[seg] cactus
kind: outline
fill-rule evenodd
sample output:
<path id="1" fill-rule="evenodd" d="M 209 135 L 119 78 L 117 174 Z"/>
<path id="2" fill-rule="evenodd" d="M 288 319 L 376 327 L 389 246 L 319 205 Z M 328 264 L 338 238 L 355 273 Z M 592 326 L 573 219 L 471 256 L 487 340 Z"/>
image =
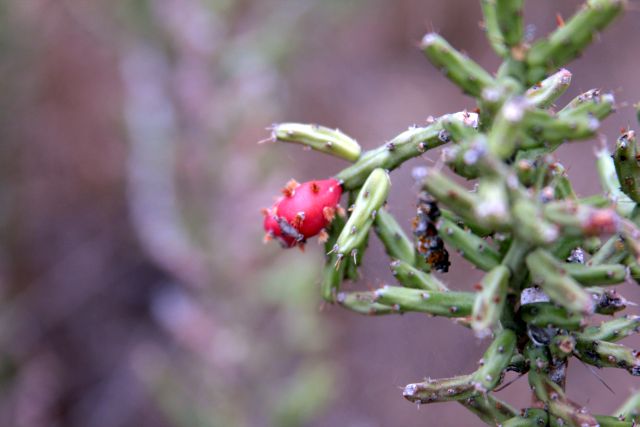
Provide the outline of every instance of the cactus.
<path id="1" fill-rule="evenodd" d="M 322 298 L 354 312 L 369 315 L 391 315 L 412 312 L 445 317 L 471 329 L 481 339 L 492 338 L 476 371 L 449 378 L 428 380 L 407 385 L 402 394 L 409 401 L 422 404 L 457 401 L 489 425 L 516 426 L 631 426 L 640 420 L 640 394 L 634 394 L 612 416 L 592 414 L 565 394 L 566 366 L 573 357 L 598 368 L 613 367 L 640 376 L 640 353 L 618 342 L 640 330 L 640 316 L 626 315 L 595 324 L 593 314 L 612 315 L 627 308 L 627 300 L 610 286 L 632 279 L 640 282 L 640 166 L 634 131 L 628 128 L 619 136 L 613 157 L 604 146 L 597 152 L 596 167 L 604 194 L 582 198 L 574 193 L 566 168 L 553 157 L 553 152 L 565 142 L 589 139 L 598 134 L 600 123 L 616 110 L 613 94 L 593 89 L 575 96 L 565 107 L 554 104 L 569 87 L 572 73 L 561 67 L 584 51 L 595 35 L 624 10 L 623 0 L 588 0 L 575 15 L 545 38 L 532 42 L 524 38 L 523 0 L 481 0 L 486 34 L 494 51 L 504 60 L 495 74 L 491 74 L 435 33 L 425 35 L 420 46 L 428 60 L 465 93 L 477 99 L 478 111 L 446 114 L 421 127 L 411 127 L 378 148 L 361 153 L 356 141 L 342 133 L 318 126 L 287 123 L 274 126 L 272 139 L 299 143 L 353 163 L 334 175 L 333 197 L 323 199 L 319 205 L 335 209 L 341 192 L 348 192 L 353 203 L 346 217 L 305 227 L 295 222 L 296 209 L 287 208 L 288 197 L 274 204 L 282 228 L 277 230 L 273 213 L 265 219 L 265 227 L 291 247 L 327 226 L 326 261 L 322 283 Z M 421 187 L 411 237 L 385 206 L 391 185 L 390 173 L 406 161 L 444 144 L 443 163 L 414 171 Z M 365 252 L 372 229 L 382 243 L 398 286 L 385 285 L 376 290 L 351 292 L 341 291 L 342 281 L 357 279 L 357 265 L 366 261 Z M 494 396 L 509 369 L 528 376 L 534 399 L 532 407 L 519 411 Z M 485 275 L 471 292 L 460 292 L 444 276 L 450 266 L 449 251 L 454 251 Z M 476 183 L 473 190 L 450 178 L 443 168 Z"/>

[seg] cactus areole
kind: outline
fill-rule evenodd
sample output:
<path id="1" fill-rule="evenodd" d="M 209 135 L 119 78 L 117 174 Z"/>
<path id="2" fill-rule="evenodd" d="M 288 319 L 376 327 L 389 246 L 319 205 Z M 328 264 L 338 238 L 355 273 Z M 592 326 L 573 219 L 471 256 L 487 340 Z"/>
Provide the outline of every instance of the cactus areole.
<path id="1" fill-rule="evenodd" d="M 640 315 L 628 314 L 598 323 L 594 315 L 613 316 L 632 305 L 611 286 L 640 279 L 640 150 L 634 130 L 626 129 L 618 138 L 613 156 L 604 145 L 595 156 L 603 194 L 586 197 L 576 194 L 566 169 L 553 154 L 562 143 L 597 138 L 601 121 L 616 110 L 613 94 L 594 89 L 578 94 L 566 105 L 556 105 L 559 96 L 570 90 L 572 72 L 563 67 L 586 49 L 594 37 L 625 9 L 624 0 L 587 0 L 571 19 L 559 19 L 557 29 L 536 42 L 526 39 L 522 0 L 481 0 L 485 30 L 491 46 L 503 62 L 495 73 L 487 71 L 435 33 L 424 36 L 421 47 L 428 60 L 465 93 L 474 98 L 478 108 L 428 119 L 423 126 L 413 126 L 376 148 L 363 151 L 353 137 L 327 127 L 289 123 L 274 126 L 271 141 L 295 142 L 351 163 L 328 180 L 288 184 L 275 204 L 265 211 L 264 226 L 269 238 L 277 238 L 285 248 L 301 245 L 310 237 L 321 234 L 325 243 L 325 262 L 320 289 L 323 300 L 364 315 L 391 315 L 412 312 L 427 316 L 443 316 L 471 329 L 479 339 L 491 339 L 476 370 L 448 378 L 416 382 L 405 386 L 402 396 L 413 403 L 457 402 L 491 426 L 633 427 L 640 424 L 640 392 L 635 393 L 610 415 L 597 415 L 570 398 L 565 391 L 568 361 L 575 358 L 597 368 L 617 368 L 640 377 L 640 353 L 618 342 L 640 330 Z M 405 232 L 412 224 L 398 222 L 385 202 L 391 189 L 391 172 L 409 159 L 429 155 L 429 150 L 444 145 L 439 167 L 417 167 L 412 174 L 421 188 L 412 234 Z M 376 290 L 349 292 L 342 290 L 342 282 L 357 280 L 371 235 L 375 234 L 387 253 L 396 286 L 386 284 Z M 503 381 L 508 370 L 527 376 L 533 397 L 532 407 L 517 409 L 494 394 L 511 383 Z M 445 273 L 465 262 L 484 272 L 471 291 L 459 291 L 460 283 L 450 283 Z M 342 215 L 335 215 L 342 192 L 348 193 L 349 209 Z M 451 174 L 473 181 L 472 185 L 462 185 Z M 430 372 L 416 372 L 417 377 L 430 377 Z"/>

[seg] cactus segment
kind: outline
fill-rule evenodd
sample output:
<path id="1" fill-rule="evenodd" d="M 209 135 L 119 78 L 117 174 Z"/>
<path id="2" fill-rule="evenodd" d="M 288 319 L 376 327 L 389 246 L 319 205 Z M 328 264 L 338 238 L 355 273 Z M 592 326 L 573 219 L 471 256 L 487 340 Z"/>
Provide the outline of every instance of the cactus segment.
<path id="1" fill-rule="evenodd" d="M 505 421 L 502 425 L 502 427 L 537 427 L 546 426 L 548 423 L 548 416 L 547 412 L 542 409 L 532 408 L 526 408 L 522 416 L 518 416 Z"/>
<path id="2" fill-rule="evenodd" d="M 345 190 L 351 190 L 359 188 L 375 168 L 383 168 L 390 171 L 396 168 L 407 160 L 421 155 L 429 150 L 450 142 L 452 136 L 447 132 L 438 118 L 426 127 L 411 127 L 380 147 L 362 154 L 356 163 L 338 173 L 335 178 L 341 182 Z M 478 114 L 463 111 L 457 113 L 444 115 L 442 118 L 450 122 L 457 121 L 459 125 L 473 129 L 478 127 Z"/>
<path id="3" fill-rule="evenodd" d="M 592 89 L 575 98 L 561 110 L 558 113 L 558 117 L 565 118 L 584 116 L 592 116 L 600 120 L 602 120 L 615 111 L 615 99 L 613 93 L 603 93 L 598 89 Z"/>
<path id="4" fill-rule="evenodd" d="M 560 70 L 551 75 L 540 82 L 535 84 L 525 92 L 525 98 L 529 104 L 539 108 L 548 108 L 565 92 L 571 83 L 572 75 L 570 71 L 566 69 L 560 69 Z"/>
<path id="5" fill-rule="evenodd" d="M 592 236 L 615 233 L 624 229 L 624 223 L 616 212 L 610 208 L 598 208 L 568 200 L 569 201 L 559 201 L 547 203 L 544 207 L 544 217 L 549 221 L 561 227 L 563 232 L 567 236 L 573 235 Z M 627 227 L 627 231 L 632 232 L 634 227 Z"/>
<path id="6" fill-rule="evenodd" d="M 357 249 L 362 243 L 368 234 L 377 212 L 383 205 L 388 195 L 391 185 L 388 173 L 381 169 L 375 169 L 370 175 L 364 185 L 357 198 L 351 214 L 336 241 L 333 251 L 341 258 L 354 255 L 353 251 Z"/>
<path id="7" fill-rule="evenodd" d="M 473 308 L 472 317 L 472 328 L 478 337 L 484 337 L 490 335 L 492 330 L 496 328 L 500 319 L 506 299 L 509 280 L 511 274 L 508 268 L 502 265 L 498 265 L 485 275 L 479 285 L 480 289 L 476 297 Z"/>
<path id="8" fill-rule="evenodd" d="M 538 302 L 528 304 L 522 305 L 520 312 L 521 318 L 529 324 L 539 328 L 545 328 L 552 327 L 570 330 L 579 330 L 584 324 L 581 314 L 569 312 L 564 308 L 548 302 Z"/>
<path id="9" fill-rule="evenodd" d="M 562 264 L 549 253 L 542 249 L 538 249 L 527 255 L 526 262 L 535 283 L 539 285 L 553 301 L 571 311 L 587 314 L 593 313 L 595 308 L 592 299 L 586 291 L 573 279 L 568 274 L 562 267 Z"/>
<path id="10" fill-rule="evenodd" d="M 449 247 L 457 250 L 465 259 L 484 271 L 488 271 L 497 266 L 500 262 L 500 254 L 493 247 L 490 243 L 475 234 L 471 231 L 465 231 L 454 222 L 445 217 L 441 217 L 437 224 L 438 234 Z"/>
<path id="11" fill-rule="evenodd" d="M 640 392 L 636 391 L 613 413 L 613 415 L 625 421 L 634 422 L 640 421 Z"/>
<path id="12" fill-rule="evenodd" d="M 481 169 L 479 166 L 479 161 L 485 154 L 487 150 L 486 138 L 479 135 L 471 139 L 466 140 L 457 145 L 451 146 L 443 150 L 443 158 L 446 164 L 457 174 L 467 179 L 475 179 L 480 175 Z"/>
<path id="13" fill-rule="evenodd" d="M 587 266 L 587 265 L 576 263 L 562 263 L 561 266 L 574 280 L 585 286 L 592 286 L 618 284 L 624 281 L 626 277 L 626 270 L 625 266 L 618 264 L 603 264 Z"/>
<path id="14" fill-rule="evenodd" d="M 532 374 L 537 381 L 533 382 L 532 388 L 535 387 L 535 392 L 538 398 L 547 403 L 549 415 L 550 424 L 554 426 L 562 426 L 581 427 L 585 426 L 598 427 L 598 423 L 594 417 L 582 407 L 567 398 L 561 386 L 552 381 L 546 376 Z M 541 396 L 546 397 L 546 400 L 541 398 Z M 540 389 L 544 390 L 537 394 Z"/>
<path id="15" fill-rule="evenodd" d="M 556 167 L 553 173 L 552 187 L 554 187 L 554 194 L 555 198 L 560 200 L 565 199 L 576 199 L 576 195 L 574 191 L 570 180 L 569 179 L 562 166 L 556 163 Z"/>
<path id="16" fill-rule="evenodd" d="M 539 207 L 530 200 L 523 198 L 519 198 L 513 203 L 511 211 L 514 223 L 514 233 L 521 239 L 537 245 L 548 245 L 556 241 L 560 233 L 559 226 L 548 221 L 543 217 L 543 213 Z"/>
<path id="17" fill-rule="evenodd" d="M 467 140 L 477 135 L 478 135 L 477 129 L 478 125 L 478 113 L 463 111 L 458 113 L 445 115 L 438 118 L 439 123 L 441 124 L 444 130 L 448 133 L 451 140 L 457 143 Z"/>
<path id="18" fill-rule="evenodd" d="M 522 50 L 518 48 L 522 42 L 524 32 L 523 13 L 524 0 L 495 0 L 495 7 L 497 23 L 504 40 L 505 45 L 510 48 L 512 56 L 523 56 Z"/>
<path id="19" fill-rule="evenodd" d="M 640 284 L 640 264 L 635 260 L 633 256 L 627 256 L 623 261 L 623 263 L 627 266 L 629 270 L 630 276 L 635 282 L 636 284 Z"/>
<path id="20" fill-rule="evenodd" d="M 585 328 L 585 330 L 578 335 L 579 338 L 587 340 L 599 340 L 611 342 L 615 342 L 640 331 L 640 316 L 627 315 L 619 318 L 604 322 L 597 326 L 592 326 Z"/>
<path id="21" fill-rule="evenodd" d="M 332 255 L 327 260 L 323 269 L 323 272 L 321 284 L 321 295 L 324 300 L 330 303 L 334 303 L 342 282 L 344 278 L 346 263 L 342 263 L 336 268 L 335 266 L 338 261 L 337 255 Z"/>
<path id="22" fill-rule="evenodd" d="M 340 257 L 340 253 L 337 254 L 337 264 L 339 265 L 343 262 L 346 264 L 344 274 L 346 280 L 357 281 L 360 277 L 360 273 L 359 268 L 362 263 L 362 261 L 365 252 L 368 247 L 368 243 L 370 234 L 367 230 L 358 234 L 362 237 L 357 237 L 358 243 L 356 247 L 349 252 L 350 256 L 342 260 Z"/>
<path id="23" fill-rule="evenodd" d="M 357 161 L 361 153 L 361 147 L 355 140 L 338 130 L 325 127 L 313 124 L 287 123 L 279 123 L 272 126 L 272 140 L 293 143 L 298 143 L 317 151 L 333 155 L 351 162 Z"/>
<path id="24" fill-rule="evenodd" d="M 371 315 L 385 315 L 399 312 L 394 307 L 378 303 L 375 301 L 376 297 L 373 292 L 353 292 L 349 293 L 345 292 L 341 292 L 336 295 L 336 301 L 340 306 L 360 314 Z"/>
<path id="25" fill-rule="evenodd" d="M 479 171 L 476 164 L 486 150 L 486 139 L 476 131 L 477 125 L 477 114 L 473 113 L 464 113 L 472 115 L 472 119 L 465 121 L 475 123 L 475 126 L 467 124 L 454 115 L 449 115 L 443 116 L 440 120 L 443 127 L 457 144 L 449 147 L 443 150 L 443 157 L 448 165 L 458 174 L 468 179 L 472 179 L 477 178 Z"/>
<path id="26" fill-rule="evenodd" d="M 448 290 L 447 286 L 431 274 L 421 271 L 404 261 L 400 260 L 395 260 L 390 263 L 390 267 L 393 275 L 402 286 L 415 289 L 419 289 L 435 291 L 446 291 Z"/>
<path id="27" fill-rule="evenodd" d="M 465 399 L 457 401 L 479 417 L 482 421 L 491 426 L 496 426 L 509 419 L 514 417 L 518 412 L 512 406 L 490 394 L 482 394 L 480 393 Z"/>
<path id="28" fill-rule="evenodd" d="M 630 254 L 634 257 L 636 262 L 640 264 L 640 230 L 636 224 L 632 221 L 628 219 L 624 218 L 620 220 L 620 232 L 626 247 Z"/>
<path id="29" fill-rule="evenodd" d="M 593 36 L 613 21 L 616 16 L 623 10 L 625 1 L 621 0 L 588 0 L 584 6 L 563 25 L 554 30 L 546 39 L 542 39 L 533 44 L 526 54 L 526 61 L 530 70 L 529 81 L 536 81 L 547 71 L 552 71 L 562 66 L 580 54 L 592 40 Z"/>
<path id="30" fill-rule="evenodd" d="M 613 158 L 607 149 L 603 147 L 596 152 L 596 165 L 601 185 L 606 194 L 611 198 L 615 205 L 617 213 L 628 218 L 636 204 L 628 195 L 621 190 L 621 184 L 618 178 Z"/>
<path id="31" fill-rule="evenodd" d="M 499 112 L 488 135 L 488 148 L 491 153 L 499 158 L 504 159 L 511 157 L 518 148 L 523 126 L 523 122 L 529 105 L 525 97 L 514 97 L 505 102 Z"/>
<path id="32" fill-rule="evenodd" d="M 497 79 L 492 86 L 488 86 L 483 90 L 481 98 L 477 100 L 480 110 L 479 114 L 480 120 L 480 124 L 479 128 L 484 132 L 490 129 L 497 114 L 503 105 L 508 99 L 520 96 L 524 89 L 519 81 L 507 74 L 511 71 L 505 62 L 497 72 Z"/>
<path id="33" fill-rule="evenodd" d="M 598 423 L 598 427 L 635 427 L 638 425 L 634 422 L 629 420 L 620 420 L 618 417 L 602 415 L 594 415 L 594 417 Z"/>
<path id="34" fill-rule="evenodd" d="M 603 367 L 612 367 L 626 369 L 631 375 L 640 376 L 640 361 L 638 352 L 623 345 L 600 340 L 591 340 L 578 338 L 576 345 L 576 356 L 584 362 L 600 368 Z"/>
<path id="35" fill-rule="evenodd" d="M 483 27 L 490 44 L 494 50 L 499 56 L 503 57 L 507 56 L 508 50 L 505 45 L 504 38 L 502 33 L 499 27 L 496 9 L 496 0 L 481 0 L 481 6 L 484 18 L 483 23 Z"/>
<path id="36" fill-rule="evenodd" d="M 341 182 L 345 190 L 354 190 L 361 186 L 374 169 L 381 168 L 391 171 L 407 160 L 421 155 L 428 150 L 449 142 L 448 133 L 444 132 L 441 124 L 436 121 L 427 127 L 413 127 L 403 132 L 379 148 L 363 153 L 357 162 L 338 173 L 334 178 Z"/>
<path id="37" fill-rule="evenodd" d="M 325 255 L 325 262 L 322 273 L 321 288 L 321 297 L 327 302 L 334 303 L 337 294 L 344 279 L 345 268 L 346 264 L 342 264 L 336 270 L 335 266 L 338 261 L 337 254 Z M 345 219 L 342 215 L 337 215 L 328 228 L 327 239 L 324 244 L 324 252 L 328 253 L 334 245 L 339 235 L 345 224 Z"/>
<path id="38" fill-rule="evenodd" d="M 617 234 L 611 237 L 596 251 L 588 262 L 588 265 L 593 266 L 609 263 L 615 263 L 624 259 L 627 255 L 624 242 Z"/>
<path id="39" fill-rule="evenodd" d="M 614 153 L 614 164 L 618 179 L 621 186 L 621 190 L 631 199 L 636 203 L 640 203 L 640 155 L 634 131 L 630 130 L 621 134 L 617 140 L 616 149 Z"/>
<path id="40" fill-rule="evenodd" d="M 374 229 L 381 242 L 382 242 L 386 252 L 391 259 L 404 261 L 410 265 L 415 265 L 416 259 L 415 249 L 413 244 L 393 216 L 385 209 L 378 209 L 374 223 Z"/>
<path id="41" fill-rule="evenodd" d="M 598 425 L 594 417 L 585 410 L 569 400 L 566 396 L 562 387 L 551 379 L 550 375 L 551 365 L 548 357 L 543 347 L 538 347 L 528 344 L 525 349 L 525 356 L 529 362 L 530 368 L 528 377 L 530 386 L 535 394 L 536 398 L 543 402 L 549 413 L 549 420 L 552 425 L 579 427 L 586 426 L 592 426 L 594 427 Z"/>
<path id="42" fill-rule="evenodd" d="M 516 337 L 515 332 L 509 329 L 505 329 L 495 334 L 497 335 L 485 352 L 481 361 L 481 366 L 473 376 L 473 383 L 476 389 L 480 392 L 485 393 L 494 389 L 501 380 L 504 371 L 510 362 L 516 347 Z"/>
<path id="43" fill-rule="evenodd" d="M 468 190 L 445 177 L 443 173 L 433 168 L 428 168 L 423 181 L 423 189 L 450 209 L 457 215 L 467 221 L 486 227 L 487 225 L 474 214 L 475 208 L 480 202 L 477 195 L 471 194 Z"/>
<path id="44" fill-rule="evenodd" d="M 506 185 L 503 180 L 497 177 L 488 177 L 479 184 L 477 193 L 478 203 L 475 207 L 474 213 L 481 223 L 486 224 L 495 229 L 509 229 L 511 226 L 511 216 L 509 210 L 509 199 Z"/>
<path id="45" fill-rule="evenodd" d="M 471 314 L 474 297 L 474 293 L 464 292 L 450 292 L 428 291 L 390 286 L 385 286 L 373 292 L 375 295 L 375 302 L 394 307 L 401 312 L 409 311 L 426 313 L 439 316 L 448 317 L 464 317 Z"/>
<path id="46" fill-rule="evenodd" d="M 547 141 L 551 152 L 564 141 L 588 139 L 594 136 L 600 127 L 600 121 L 594 116 L 587 114 L 579 115 L 555 116 L 546 111 L 537 109 L 528 111 L 524 116 L 524 126 L 528 134 L 536 139 Z"/>
<path id="47" fill-rule="evenodd" d="M 434 66 L 441 70 L 445 76 L 462 89 L 464 93 L 475 97 L 479 97 L 485 88 L 494 84 L 494 78 L 480 66 L 469 58 L 456 50 L 443 38 L 439 35 L 435 33 L 429 33 L 423 37 L 421 44 L 421 49 Z"/>
<path id="48" fill-rule="evenodd" d="M 448 401 L 465 399 L 471 396 L 476 392 L 471 381 L 472 375 L 464 375 L 450 378 L 436 379 L 427 379 L 425 382 L 409 384 L 403 389 L 403 396 L 411 402 L 423 404 Z"/>

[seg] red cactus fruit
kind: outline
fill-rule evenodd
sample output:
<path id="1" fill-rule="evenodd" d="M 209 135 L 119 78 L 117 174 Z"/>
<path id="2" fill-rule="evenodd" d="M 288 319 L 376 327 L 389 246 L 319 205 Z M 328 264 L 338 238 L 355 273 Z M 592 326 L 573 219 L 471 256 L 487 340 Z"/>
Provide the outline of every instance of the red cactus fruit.
<path id="1" fill-rule="evenodd" d="M 307 239 L 320 233 L 332 220 L 335 214 L 342 191 L 340 183 L 334 179 L 310 181 L 300 184 L 292 180 L 283 188 L 283 197 L 279 198 L 270 209 L 265 210 L 264 228 L 267 233 L 266 239 L 277 238 L 285 248 L 303 244 Z"/>

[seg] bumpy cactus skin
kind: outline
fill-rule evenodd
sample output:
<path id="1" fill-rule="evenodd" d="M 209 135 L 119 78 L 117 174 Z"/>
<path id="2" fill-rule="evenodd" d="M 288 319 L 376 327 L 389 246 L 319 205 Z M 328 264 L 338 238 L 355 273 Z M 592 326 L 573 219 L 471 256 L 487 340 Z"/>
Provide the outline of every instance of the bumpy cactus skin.
<path id="1" fill-rule="evenodd" d="M 457 401 L 490 426 L 632 426 L 640 424 L 640 393 L 633 394 L 612 416 L 592 414 L 565 394 L 567 365 L 572 357 L 599 368 L 618 368 L 640 377 L 640 353 L 619 342 L 640 330 L 640 316 L 628 314 L 595 324 L 593 314 L 612 316 L 628 307 L 626 299 L 610 286 L 633 279 L 640 284 L 640 159 L 634 131 L 628 128 L 619 136 L 613 156 L 605 147 L 598 151 L 595 162 L 604 194 L 582 198 L 574 192 L 567 171 L 552 155 L 562 143 L 596 137 L 601 122 L 616 110 L 613 94 L 594 89 L 577 95 L 565 107 L 553 105 L 569 87 L 573 74 L 561 67 L 584 51 L 595 35 L 624 10 L 624 0 L 588 0 L 578 12 L 545 38 L 532 42 L 524 39 L 523 0 L 481 0 L 485 30 L 491 46 L 504 62 L 493 75 L 434 33 L 425 35 L 420 46 L 427 58 L 453 83 L 477 101 L 477 113 L 464 111 L 432 119 L 423 127 L 412 127 L 375 149 L 361 153 L 356 141 L 340 132 L 317 126 L 286 123 L 273 128 L 273 140 L 294 141 L 353 162 L 333 177 L 337 194 L 321 203 L 335 207 L 342 191 L 349 192 L 353 205 L 330 225 L 324 220 L 303 227 L 296 222 L 291 233 L 303 240 L 320 226 L 328 228 L 322 295 L 326 301 L 364 315 L 391 315 L 412 312 L 445 317 L 471 329 L 479 339 L 492 338 L 476 371 L 449 378 L 428 380 L 407 385 L 402 394 L 408 401 L 422 404 Z M 423 192 L 418 197 L 418 211 L 411 236 L 384 205 L 391 188 L 390 172 L 406 161 L 444 144 L 442 165 L 414 170 Z M 376 234 L 390 259 L 390 268 L 399 286 L 385 285 L 375 291 L 341 292 L 342 282 L 357 278 L 357 266 L 364 260 L 369 234 Z M 533 407 L 517 410 L 494 396 L 509 370 L 528 376 L 534 400 Z M 455 269 L 460 258 L 449 260 L 448 253 L 454 251 L 485 275 L 470 292 L 462 292 L 445 278 L 450 261 Z M 289 235 L 275 229 L 273 215 L 265 218 L 265 226 L 288 247 L 296 244 Z M 473 190 L 451 178 L 444 168 L 474 183 Z"/>
<path id="2" fill-rule="evenodd" d="M 614 157 L 615 168 L 623 191 L 636 203 L 640 203 L 640 154 L 638 151 L 637 143 L 634 131 L 631 130 L 623 133 L 618 139 Z"/>
<path id="3" fill-rule="evenodd" d="M 310 125 L 295 123 L 283 123 L 279 124 L 275 124 L 272 129 L 272 140 L 286 142 L 299 143 L 312 149 L 339 157 L 349 161 L 353 161 L 357 160 L 361 153 L 361 148 L 355 140 L 339 131 L 316 125 Z"/>

